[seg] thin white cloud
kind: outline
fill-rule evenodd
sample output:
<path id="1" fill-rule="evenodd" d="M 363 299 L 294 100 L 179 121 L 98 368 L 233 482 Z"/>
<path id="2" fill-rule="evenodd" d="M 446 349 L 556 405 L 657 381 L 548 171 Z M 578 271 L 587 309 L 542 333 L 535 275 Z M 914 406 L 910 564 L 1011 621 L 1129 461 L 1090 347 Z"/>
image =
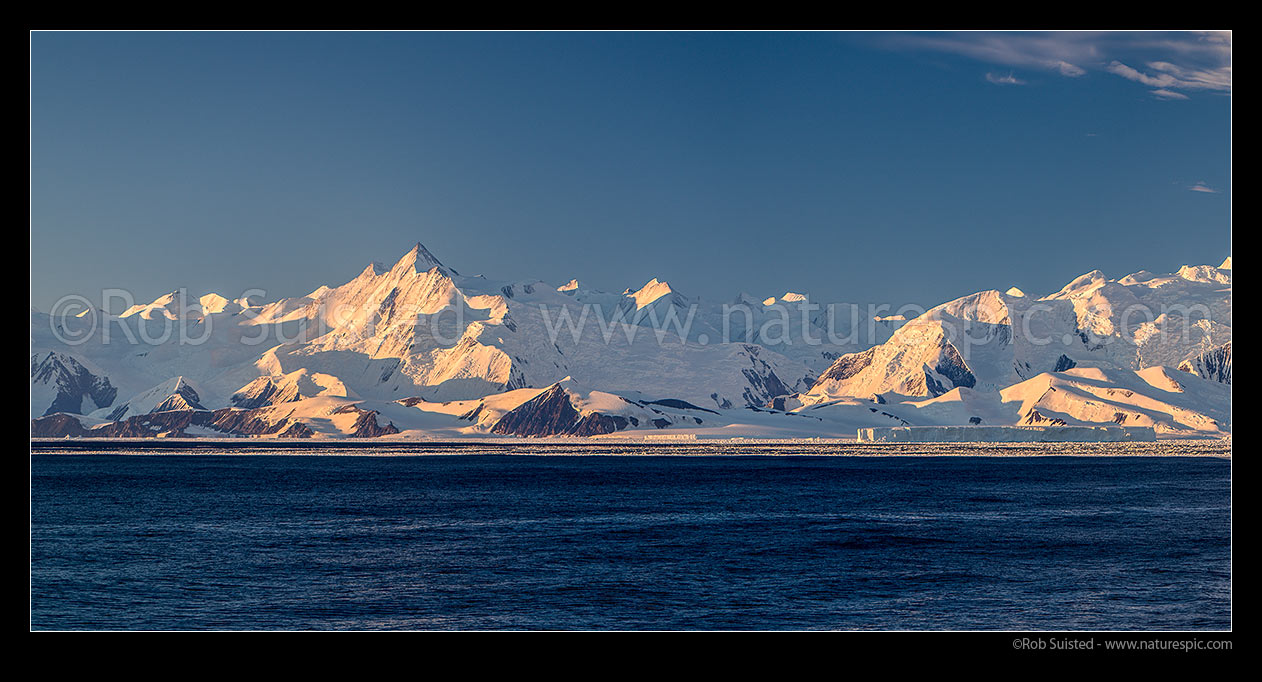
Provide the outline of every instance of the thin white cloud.
<path id="1" fill-rule="evenodd" d="M 974 32 L 962 33 L 907 34 L 891 36 L 888 43 L 893 47 L 919 49 L 957 54 L 988 63 L 1014 67 L 1052 70 L 1068 76 L 1084 75 L 1085 71 L 1077 62 L 1095 59 L 1095 48 L 1086 37 L 1093 34 L 1071 33 L 995 33 Z"/>
<path id="2" fill-rule="evenodd" d="M 1107 67 L 1107 71 L 1136 82 L 1168 92 L 1177 89 L 1197 91 L 1201 90 L 1231 92 L 1231 67 L 1227 66 L 1216 69 L 1192 69 L 1181 67 L 1165 61 L 1150 61 L 1146 65 L 1150 72 L 1144 72 L 1118 61 L 1114 61 Z"/>
<path id="3" fill-rule="evenodd" d="M 1053 65 L 1056 70 L 1065 76 L 1072 77 L 1077 77 L 1085 75 L 1086 71 L 1082 68 L 1064 61 L 1058 61 Z"/>
<path id="4" fill-rule="evenodd" d="M 1165 87 L 1172 84 L 1174 80 L 1172 77 L 1150 76 L 1122 63 L 1114 60 L 1105 70 L 1128 79 L 1135 81 L 1151 87 Z"/>
<path id="5" fill-rule="evenodd" d="M 1041 70 L 1069 77 L 1082 77 L 1093 71 L 1108 73 L 1148 86 L 1159 99 L 1184 99 L 1189 92 L 1231 93 L 1231 32 L 1065 32 L 992 33 L 988 32 L 893 34 L 883 39 L 886 46 L 896 49 L 912 49 L 956 54 L 987 63 L 1016 68 Z M 987 73 L 987 80 L 994 83 L 993 74 Z"/>
<path id="6" fill-rule="evenodd" d="M 986 75 L 986 80 L 992 84 L 1001 85 L 1025 85 L 1026 81 L 1016 78 L 1011 72 L 1006 75 L 997 74 L 989 71 Z"/>
<path id="7" fill-rule="evenodd" d="M 1212 188 L 1203 182 L 1199 181 L 1188 187 L 1190 191 L 1205 193 L 1219 193 L 1218 190 Z"/>

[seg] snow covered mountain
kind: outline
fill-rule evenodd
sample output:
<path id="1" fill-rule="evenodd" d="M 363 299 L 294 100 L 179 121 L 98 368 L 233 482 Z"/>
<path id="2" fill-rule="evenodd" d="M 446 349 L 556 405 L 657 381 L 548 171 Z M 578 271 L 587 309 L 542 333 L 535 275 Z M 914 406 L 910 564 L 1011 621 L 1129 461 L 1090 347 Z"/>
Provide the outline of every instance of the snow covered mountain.
<path id="1" fill-rule="evenodd" d="M 76 413 L 112 404 L 118 391 L 100 369 L 94 372 L 70 355 L 53 351 L 42 351 L 31 354 L 31 413 L 33 417 L 61 412 Z"/>
<path id="2" fill-rule="evenodd" d="M 1111 281 L 1098 271 L 1085 274 L 1055 293 L 1034 301 L 1019 291 L 975 293 L 936 307 L 898 329 L 886 343 L 838 358 L 809 389 L 805 403 L 833 396 L 866 396 L 890 392 L 906 396 L 937 396 L 959 387 L 991 392 L 1046 372 L 1058 372 L 1081 366 L 1135 370 L 1158 365 L 1176 366 L 1199 357 L 1231 339 L 1230 268 L 1184 267 L 1176 275 L 1156 276 L 1144 271 Z"/>
<path id="3" fill-rule="evenodd" d="M 170 411 L 205 410 L 200 403 L 200 397 L 195 389 L 182 375 L 169 380 L 155 387 L 134 396 L 122 404 L 103 407 L 91 413 L 91 416 L 109 421 L 116 421 L 133 415 Z"/>
<path id="4" fill-rule="evenodd" d="M 209 294 L 195 299 L 177 291 L 113 317 L 100 311 L 62 319 L 32 310 L 32 433 L 39 435 L 103 436 L 176 434 L 308 437 L 427 437 L 435 435 L 604 436 L 629 431 L 667 429 L 705 434 L 851 436 L 857 426 L 924 423 L 1024 423 L 1032 410 L 1051 420 L 1112 421 L 1116 412 L 1174 433 L 1208 435 L 1229 431 L 1231 265 L 1187 267 L 1164 277 L 1142 272 L 1114 281 L 1090 272 L 1050 296 L 1034 299 L 1015 289 L 982 292 L 943 304 L 909 321 L 898 315 L 872 315 L 851 304 L 815 304 L 808 295 L 790 292 L 760 299 L 744 294 L 719 304 L 690 298 L 658 277 L 617 294 L 588 288 L 574 279 L 560 287 L 537 280 L 509 281 L 462 275 L 419 244 L 392 265 L 370 264 L 352 281 L 271 302 Z M 1143 405 L 1116 399 L 1109 415 L 1070 400 L 1015 409 L 1011 390 L 1045 378 L 1062 395 L 1085 395 L 1102 383 L 1130 391 Z M 1131 376 L 1167 365 L 1193 393 L 1149 395 L 1151 384 Z M 1192 398 L 1218 401 L 1226 394 L 1228 407 L 1198 406 Z M 969 410 L 990 400 L 1005 408 Z"/>

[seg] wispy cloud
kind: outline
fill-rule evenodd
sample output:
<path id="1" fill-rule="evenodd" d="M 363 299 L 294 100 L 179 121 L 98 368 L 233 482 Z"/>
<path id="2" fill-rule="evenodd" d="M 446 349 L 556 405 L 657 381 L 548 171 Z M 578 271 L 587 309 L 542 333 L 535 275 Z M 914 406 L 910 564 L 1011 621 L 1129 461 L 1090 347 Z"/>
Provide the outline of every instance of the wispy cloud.
<path id="1" fill-rule="evenodd" d="M 1171 98 L 1174 90 L 1179 89 L 1195 91 L 1200 90 L 1227 92 L 1231 91 L 1231 69 L 1230 65 L 1216 69 L 1203 69 L 1187 68 L 1163 61 L 1151 61 L 1146 63 L 1147 72 L 1141 71 L 1118 61 L 1114 61 L 1106 68 L 1109 72 L 1154 88 L 1153 94 L 1160 97 Z M 1187 96 L 1177 96 L 1181 99 L 1187 99 Z"/>
<path id="2" fill-rule="evenodd" d="M 1199 181 L 1188 187 L 1190 191 L 1205 193 L 1219 193 L 1218 190 L 1212 188 L 1202 181 Z"/>
<path id="3" fill-rule="evenodd" d="M 998 74 L 993 72 L 986 73 L 986 80 L 992 84 L 1001 85 L 1025 85 L 1026 81 L 1016 78 L 1011 72 L 1005 75 Z"/>
<path id="4" fill-rule="evenodd" d="M 955 54 L 991 64 L 1076 78 L 1093 71 L 1113 74 L 1152 88 L 1154 96 L 1163 99 L 1186 99 L 1189 92 L 1231 93 L 1231 31 L 1219 32 L 1061 32 L 896 34 L 887 37 L 884 44 L 895 49 L 913 49 Z M 1006 78 L 1002 74 L 986 73 L 987 80 L 993 83 L 1012 84 L 1023 79 L 1010 72 Z"/>
<path id="5" fill-rule="evenodd" d="M 1070 63 L 1063 61 L 1058 61 L 1052 64 L 1052 67 L 1062 75 L 1070 77 L 1078 77 L 1086 74 L 1085 69 Z"/>

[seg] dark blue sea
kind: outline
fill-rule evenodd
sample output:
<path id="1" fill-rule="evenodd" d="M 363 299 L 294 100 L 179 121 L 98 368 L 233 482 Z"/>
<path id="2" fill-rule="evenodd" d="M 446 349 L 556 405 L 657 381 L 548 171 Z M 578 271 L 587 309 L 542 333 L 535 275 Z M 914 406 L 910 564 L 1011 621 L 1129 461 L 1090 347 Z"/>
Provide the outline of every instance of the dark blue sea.
<path id="1" fill-rule="evenodd" d="M 995 458 L 547 456 L 97 456 L 36 454 L 31 457 L 31 627 L 37 629 L 1219 629 L 1230 628 L 1230 461 L 1222 458 L 1064 457 Z"/>

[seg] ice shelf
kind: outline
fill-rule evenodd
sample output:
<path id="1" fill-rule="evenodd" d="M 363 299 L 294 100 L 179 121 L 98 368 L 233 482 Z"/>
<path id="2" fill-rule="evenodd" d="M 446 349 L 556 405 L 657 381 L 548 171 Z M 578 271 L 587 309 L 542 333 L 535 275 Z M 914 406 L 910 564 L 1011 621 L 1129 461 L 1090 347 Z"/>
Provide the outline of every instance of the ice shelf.
<path id="1" fill-rule="evenodd" d="M 1151 442 L 1156 440 L 1155 431 L 1150 427 L 1088 426 L 917 426 L 913 427 L 874 427 L 858 429 L 857 436 L 859 442 L 1074 442 L 1121 442 L 1140 441 Z"/>

